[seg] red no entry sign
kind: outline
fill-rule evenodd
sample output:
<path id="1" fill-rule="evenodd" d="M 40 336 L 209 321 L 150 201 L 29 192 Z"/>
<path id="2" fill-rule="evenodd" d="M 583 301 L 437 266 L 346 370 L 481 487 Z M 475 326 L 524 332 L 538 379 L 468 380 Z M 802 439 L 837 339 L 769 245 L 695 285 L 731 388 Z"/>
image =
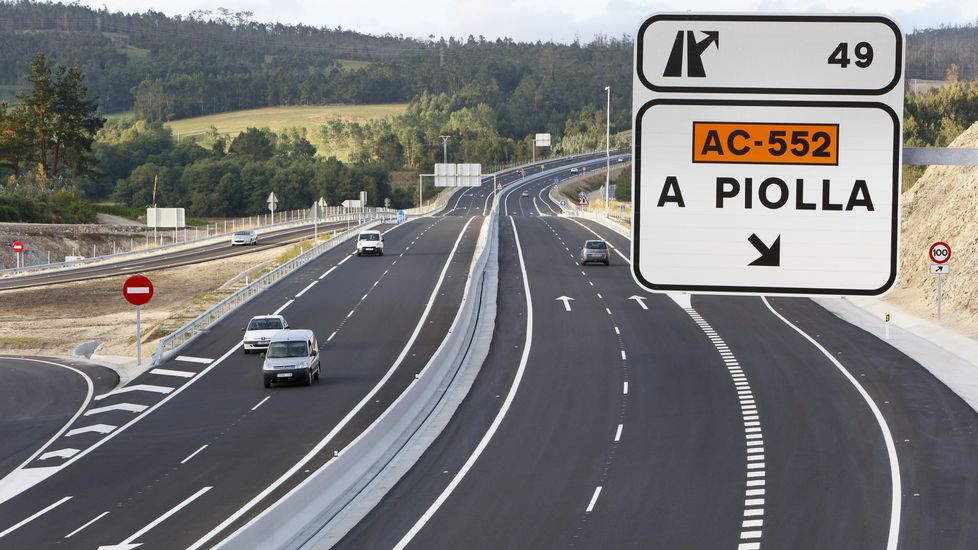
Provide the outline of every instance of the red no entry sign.
<path id="1" fill-rule="evenodd" d="M 930 259 L 935 263 L 940 264 L 946 263 L 951 258 L 951 250 L 949 244 L 942 242 L 936 242 L 930 247 L 929 252 Z"/>
<path id="2" fill-rule="evenodd" d="M 149 302 L 153 296 L 154 288 L 151 282 L 147 277 L 140 275 L 135 275 L 128 278 L 123 285 L 123 294 L 126 300 L 134 305 L 140 306 Z"/>
<path id="3" fill-rule="evenodd" d="M 19 253 L 23 252 L 24 248 L 24 247 L 23 243 L 19 241 L 15 241 L 12 245 L 13 252 L 18 253 Z"/>

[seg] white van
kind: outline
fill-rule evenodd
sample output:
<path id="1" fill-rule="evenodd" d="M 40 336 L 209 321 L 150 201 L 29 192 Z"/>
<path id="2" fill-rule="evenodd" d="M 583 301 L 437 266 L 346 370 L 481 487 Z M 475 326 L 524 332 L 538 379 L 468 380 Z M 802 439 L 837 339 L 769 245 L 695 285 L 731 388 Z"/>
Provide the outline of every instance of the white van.
<path id="1" fill-rule="evenodd" d="M 278 331 L 271 339 L 268 345 L 262 369 L 265 388 L 270 387 L 273 382 L 299 382 L 309 385 L 319 379 L 321 369 L 318 345 L 315 335 L 310 329 L 292 329 Z"/>
<path id="2" fill-rule="evenodd" d="M 374 230 L 368 230 L 359 233 L 356 242 L 356 252 L 357 256 L 361 256 L 365 254 L 375 254 L 383 256 L 384 252 L 384 238 L 380 231 Z"/>

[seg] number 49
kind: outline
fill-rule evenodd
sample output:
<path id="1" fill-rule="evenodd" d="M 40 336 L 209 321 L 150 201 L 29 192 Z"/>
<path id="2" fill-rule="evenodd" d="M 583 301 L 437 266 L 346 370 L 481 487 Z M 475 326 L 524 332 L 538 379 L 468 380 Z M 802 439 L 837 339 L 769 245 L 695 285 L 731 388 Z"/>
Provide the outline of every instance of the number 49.
<path id="1" fill-rule="evenodd" d="M 866 42 L 860 42 L 854 47 L 853 52 L 856 58 L 855 65 L 861 68 L 866 68 L 872 63 L 873 57 L 873 50 L 871 45 Z M 847 42 L 843 42 L 838 45 L 828 58 L 828 64 L 836 64 L 845 69 L 851 61 L 849 57 L 849 46 Z"/>

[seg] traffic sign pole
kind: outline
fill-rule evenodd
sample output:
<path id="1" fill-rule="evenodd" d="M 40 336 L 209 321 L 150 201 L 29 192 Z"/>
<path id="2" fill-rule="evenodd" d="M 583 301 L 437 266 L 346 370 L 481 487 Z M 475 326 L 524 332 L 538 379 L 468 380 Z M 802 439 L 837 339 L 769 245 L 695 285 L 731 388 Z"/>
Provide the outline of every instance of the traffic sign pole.
<path id="1" fill-rule="evenodd" d="M 141 306 L 136 305 L 136 335 L 137 357 L 137 367 L 141 365 Z"/>
<path id="2" fill-rule="evenodd" d="M 123 297 L 130 303 L 136 306 L 136 336 L 137 358 L 137 366 L 141 366 L 141 306 L 149 302 L 153 296 L 154 290 L 152 283 L 147 277 L 140 275 L 133 275 L 126 280 L 123 286 Z"/>

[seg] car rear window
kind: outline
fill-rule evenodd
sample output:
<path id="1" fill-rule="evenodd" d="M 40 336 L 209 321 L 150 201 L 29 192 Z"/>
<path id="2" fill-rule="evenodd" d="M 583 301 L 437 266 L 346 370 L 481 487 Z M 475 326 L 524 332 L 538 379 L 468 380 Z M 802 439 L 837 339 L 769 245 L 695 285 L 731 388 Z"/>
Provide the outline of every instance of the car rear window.
<path id="1" fill-rule="evenodd" d="M 606 243 L 601 241 L 589 241 L 585 244 L 587 249 L 606 249 L 607 247 Z"/>
<path id="2" fill-rule="evenodd" d="M 239 231 L 234 233 L 235 236 L 238 236 L 247 237 L 251 235 L 251 231 Z"/>
<path id="3" fill-rule="evenodd" d="M 380 235 L 378 234 L 362 234 L 359 236 L 359 240 L 364 241 L 379 241 L 380 239 Z"/>
<path id="4" fill-rule="evenodd" d="M 307 357 L 307 346 L 305 341 L 288 341 L 286 342 L 273 342 L 269 347 L 267 353 L 267 357 L 272 358 Z"/>
<path id="5" fill-rule="evenodd" d="M 248 330 L 272 330 L 284 328 L 281 319 L 269 318 L 267 319 L 252 319 L 248 326 Z"/>

